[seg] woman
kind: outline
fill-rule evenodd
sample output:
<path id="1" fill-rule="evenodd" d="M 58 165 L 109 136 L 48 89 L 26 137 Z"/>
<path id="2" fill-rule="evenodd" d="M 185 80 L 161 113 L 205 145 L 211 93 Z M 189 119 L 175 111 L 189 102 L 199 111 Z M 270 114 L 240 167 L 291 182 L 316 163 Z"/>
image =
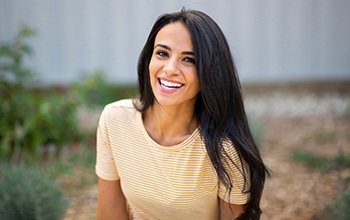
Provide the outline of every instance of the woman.
<path id="1" fill-rule="evenodd" d="M 107 105 L 101 115 L 97 136 L 97 155 L 96 172 L 99 178 L 98 189 L 97 219 L 237 219 L 258 219 L 261 212 L 259 205 L 267 171 L 249 129 L 242 99 L 240 85 L 229 47 L 222 31 L 210 17 L 202 12 L 191 10 L 184 10 L 180 12 L 165 14 L 158 18 L 151 31 L 139 58 L 138 69 L 140 98 L 133 100 L 123 100 Z"/>

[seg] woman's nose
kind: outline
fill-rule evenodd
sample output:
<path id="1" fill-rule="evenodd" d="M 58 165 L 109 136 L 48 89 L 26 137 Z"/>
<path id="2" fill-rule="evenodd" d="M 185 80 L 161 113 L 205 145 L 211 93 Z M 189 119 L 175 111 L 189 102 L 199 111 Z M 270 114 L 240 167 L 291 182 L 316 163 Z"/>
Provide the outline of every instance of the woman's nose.
<path id="1" fill-rule="evenodd" d="M 177 59 L 168 59 L 163 69 L 168 75 L 177 74 L 178 74 L 179 70 L 178 63 L 176 60 Z"/>

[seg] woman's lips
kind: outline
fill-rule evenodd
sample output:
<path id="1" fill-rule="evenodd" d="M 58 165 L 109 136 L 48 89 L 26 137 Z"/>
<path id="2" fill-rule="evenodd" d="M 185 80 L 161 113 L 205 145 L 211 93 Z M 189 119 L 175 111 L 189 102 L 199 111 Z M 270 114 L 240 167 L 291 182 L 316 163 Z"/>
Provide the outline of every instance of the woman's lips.
<path id="1" fill-rule="evenodd" d="M 164 79 L 158 79 L 161 90 L 162 91 L 167 93 L 171 93 L 179 91 L 184 85 L 185 84 L 180 84 L 182 83 L 168 81 Z"/>

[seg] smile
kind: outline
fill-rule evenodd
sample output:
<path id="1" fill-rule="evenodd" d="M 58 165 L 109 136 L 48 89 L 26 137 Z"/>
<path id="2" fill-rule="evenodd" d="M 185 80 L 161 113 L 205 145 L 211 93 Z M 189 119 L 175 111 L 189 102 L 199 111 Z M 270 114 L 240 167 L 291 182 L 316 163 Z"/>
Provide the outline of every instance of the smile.
<path id="1" fill-rule="evenodd" d="M 159 79 L 160 84 L 163 88 L 168 89 L 176 89 L 180 88 L 185 84 L 176 83 L 167 81 L 163 79 Z"/>

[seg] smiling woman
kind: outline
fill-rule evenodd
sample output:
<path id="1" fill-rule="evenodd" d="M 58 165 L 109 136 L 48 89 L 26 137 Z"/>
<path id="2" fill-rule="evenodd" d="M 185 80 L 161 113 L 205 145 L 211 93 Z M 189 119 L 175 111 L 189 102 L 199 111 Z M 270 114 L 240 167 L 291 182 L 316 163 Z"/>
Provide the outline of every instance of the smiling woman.
<path id="1" fill-rule="evenodd" d="M 150 78 L 153 93 L 155 96 L 157 104 L 175 107 L 174 111 L 185 111 L 180 109 L 183 108 L 187 111 L 193 112 L 193 109 L 196 98 L 199 91 L 199 83 L 195 63 L 195 59 L 191 40 L 191 36 L 185 25 L 180 22 L 175 22 L 167 25 L 159 31 L 155 39 L 155 45 L 149 66 Z"/>
<path id="2" fill-rule="evenodd" d="M 259 219 L 261 211 L 259 205 L 267 171 L 249 129 L 242 100 L 240 85 L 229 48 L 221 29 L 209 16 L 201 12 L 192 10 L 161 15 L 155 23 L 139 58 L 138 70 L 140 97 L 133 100 L 121 100 L 107 105 L 101 115 L 97 135 L 97 155 L 96 172 L 99 177 L 97 215 L 97 219 L 251 219 Z"/>

